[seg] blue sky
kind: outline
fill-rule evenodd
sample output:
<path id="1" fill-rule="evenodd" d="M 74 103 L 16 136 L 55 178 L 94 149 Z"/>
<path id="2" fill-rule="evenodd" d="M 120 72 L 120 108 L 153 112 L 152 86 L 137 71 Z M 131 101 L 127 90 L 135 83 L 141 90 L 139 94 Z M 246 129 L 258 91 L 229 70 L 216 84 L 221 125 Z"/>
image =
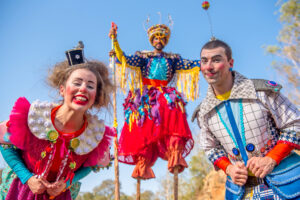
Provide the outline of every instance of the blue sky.
<path id="1" fill-rule="evenodd" d="M 24 96 L 31 102 L 36 99 L 54 101 L 59 99 L 57 93 L 48 86 L 45 81 L 48 69 L 56 63 L 65 59 L 64 52 L 75 46 L 80 39 L 85 43 L 85 54 L 88 59 L 98 59 L 108 64 L 109 60 L 108 53 L 111 47 L 111 43 L 108 34 L 112 20 L 118 25 L 118 39 L 121 47 L 126 54 L 131 54 L 138 50 L 152 50 L 142 24 L 150 14 L 151 24 L 159 23 L 158 11 L 162 13 L 162 23 L 167 23 L 168 13 L 172 16 L 174 22 L 169 43 L 165 51 L 176 53 L 180 53 L 183 58 L 199 59 L 200 49 L 203 44 L 208 41 L 211 36 L 206 11 L 202 9 L 200 0 L 177 1 L 165 0 L 154 0 L 150 1 L 138 0 L 123 1 L 119 0 L 110 1 L 90 0 L 83 1 L 77 0 L 29 0 L 25 1 L 19 0 L 9 1 L 1 0 L 0 5 L 0 72 L 1 76 L 0 83 L 1 96 L 0 101 L 0 121 L 7 119 L 15 100 L 20 96 Z M 261 78 L 274 80 L 280 82 L 280 78 L 276 74 L 270 65 L 273 58 L 264 52 L 263 45 L 276 44 L 276 38 L 281 27 L 279 22 L 278 7 L 275 6 L 277 0 L 234 0 L 218 1 L 210 1 L 211 6 L 208 11 L 212 20 L 214 36 L 225 41 L 233 48 L 234 69 L 251 78 Z M 123 193 L 132 194 L 135 190 L 135 180 L 129 177 L 134 167 L 120 164 L 120 177 Z M 114 177 L 113 169 L 105 170 L 100 173 L 90 175 L 83 180 L 82 191 L 89 191 L 103 180 Z M 158 179 L 164 176 L 167 170 L 165 161 L 158 160 L 154 168 L 157 179 L 142 182 L 142 190 L 151 189 L 155 192 L 158 188 Z M 205 95 L 207 85 L 201 76 L 201 96 L 195 101 L 188 104 L 187 109 L 189 122 L 194 109 Z M 119 130 L 124 122 L 123 118 L 122 105 L 125 96 L 120 94 L 117 101 L 118 118 Z M 103 110 L 99 115 L 106 120 L 109 126 L 112 122 L 112 114 Z M 196 123 L 189 123 L 194 136 L 200 132 Z M 1 167 L 4 162 L 1 158 Z"/>

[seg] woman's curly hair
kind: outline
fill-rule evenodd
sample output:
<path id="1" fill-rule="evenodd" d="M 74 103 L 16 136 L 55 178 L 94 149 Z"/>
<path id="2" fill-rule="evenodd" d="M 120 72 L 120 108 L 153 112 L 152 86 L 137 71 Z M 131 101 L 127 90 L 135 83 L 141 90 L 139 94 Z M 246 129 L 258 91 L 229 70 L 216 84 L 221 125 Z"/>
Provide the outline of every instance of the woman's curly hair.
<path id="1" fill-rule="evenodd" d="M 78 69 L 86 69 L 90 71 L 96 76 L 97 82 L 97 89 L 95 101 L 93 105 L 93 107 L 97 108 L 104 107 L 108 107 L 111 102 L 111 94 L 113 91 L 114 87 L 109 77 L 109 74 L 107 66 L 103 63 L 99 61 L 93 60 L 85 63 L 69 66 L 69 65 L 67 61 L 60 62 L 55 65 L 52 69 L 50 69 L 48 77 L 48 84 L 52 87 L 59 90 L 61 85 L 65 86 L 65 84 L 72 72 Z"/>

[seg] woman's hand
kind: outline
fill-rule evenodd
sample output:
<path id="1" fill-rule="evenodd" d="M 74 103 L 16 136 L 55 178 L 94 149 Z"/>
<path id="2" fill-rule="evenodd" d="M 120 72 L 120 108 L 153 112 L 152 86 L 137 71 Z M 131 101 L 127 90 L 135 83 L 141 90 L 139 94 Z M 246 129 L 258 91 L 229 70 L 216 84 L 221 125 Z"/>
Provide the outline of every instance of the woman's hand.
<path id="1" fill-rule="evenodd" d="M 276 162 L 276 161 L 271 158 L 267 156 L 263 157 L 252 157 L 252 158 L 248 160 L 247 164 L 247 168 L 257 177 L 259 178 L 263 178 L 268 174 L 273 171 L 273 170 L 277 163 Z"/>
<path id="2" fill-rule="evenodd" d="M 37 178 L 36 176 L 32 176 L 27 182 L 27 184 L 34 195 L 35 194 L 41 194 L 48 188 L 44 185 L 46 184 L 50 184 L 49 182 L 41 178 Z"/>
<path id="3" fill-rule="evenodd" d="M 244 164 L 245 163 L 240 162 L 236 162 L 238 163 L 228 165 L 228 167 L 226 169 L 226 174 L 230 176 L 233 182 L 238 185 L 243 186 L 246 182 L 248 178 L 248 173 L 247 169 Z"/>
<path id="4" fill-rule="evenodd" d="M 63 191 L 66 187 L 66 182 L 65 184 L 64 179 L 62 179 L 53 183 L 48 187 L 47 192 L 51 197 L 55 197 L 62 193 Z"/>

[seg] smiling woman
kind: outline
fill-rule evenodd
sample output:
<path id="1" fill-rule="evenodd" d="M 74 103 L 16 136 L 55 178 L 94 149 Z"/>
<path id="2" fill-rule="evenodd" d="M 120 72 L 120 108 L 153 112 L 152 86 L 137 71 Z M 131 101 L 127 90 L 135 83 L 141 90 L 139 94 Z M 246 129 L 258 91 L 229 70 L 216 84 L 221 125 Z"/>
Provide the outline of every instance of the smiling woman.
<path id="1" fill-rule="evenodd" d="M 67 80 L 73 72 L 79 69 L 86 70 L 90 72 L 90 74 L 96 78 L 96 82 L 91 81 L 93 80 L 88 81 L 87 87 L 95 87 L 96 91 L 97 91 L 94 104 L 92 106 L 97 108 L 104 107 L 108 106 L 110 102 L 110 94 L 112 90 L 112 85 L 109 79 L 109 74 L 106 66 L 102 62 L 96 61 L 90 61 L 72 66 L 71 68 L 66 60 L 55 65 L 53 69 L 50 69 L 49 74 L 48 81 L 49 85 L 53 87 L 61 92 L 62 86 L 65 86 Z M 73 85 L 81 84 L 83 80 L 79 77 L 75 77 L 75 75 L 72 76 L 78 80 L 74 80 Z M 75 74 L 81 74 L 79 71 Z"/>
<path id="2" fill-rule="evenodd" d="M 78 181 L 94 170 L 107 166 L 110 162 L 109 147 L 114 133 L 109 127 L 105 126 L 103 120 L 98 119 L 98 117 L 89 113 L 90 108 L 99 109 L 103 107 L 107 107 L 110 103 L 110 96 L 113 86 L 110 81 L 107 67 L 102 63 L 98 61 L 86 61 L 83 57 L 83 48 L 79 47 L 66 52 L 68 60 L 57 64 L 49 71 L 48 84 L 58 90 L 63 99 L 61 104 L 46 102 L 35 101 L 31 104 L 23 97 L 18 99 L 14 106 L 9 119 L 7 122 L 0 124 L 0 140 L 1 144 L 0 149 L 3 156 L 10 167 L 5 170 L 5 174 L 0 193 L 0 199 L 65 199 L 69 200 L 75 199 L 78 193 L 80 185 Z"/>

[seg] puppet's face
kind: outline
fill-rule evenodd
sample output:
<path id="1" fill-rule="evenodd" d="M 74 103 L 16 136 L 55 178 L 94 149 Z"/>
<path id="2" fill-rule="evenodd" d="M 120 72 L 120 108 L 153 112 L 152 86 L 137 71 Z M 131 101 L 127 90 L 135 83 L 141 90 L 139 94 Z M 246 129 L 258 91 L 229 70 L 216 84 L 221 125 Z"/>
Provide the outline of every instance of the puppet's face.
<path id="1" fill-rule="evenodd" d="M 152 45 L 156 50 L 161 51 L 165 46 L 166 42 L 166 38 L 164 37 L 158 37 L 156 36 L 153 38 Z"/>

